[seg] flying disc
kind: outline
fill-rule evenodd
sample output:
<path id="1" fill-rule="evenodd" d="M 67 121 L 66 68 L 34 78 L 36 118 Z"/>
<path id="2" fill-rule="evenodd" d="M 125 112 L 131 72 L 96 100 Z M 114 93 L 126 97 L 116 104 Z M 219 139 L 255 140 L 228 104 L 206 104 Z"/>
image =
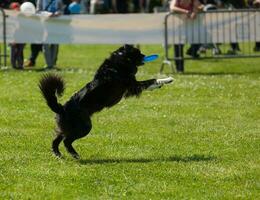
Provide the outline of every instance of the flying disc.
<path id="1" fill-rule="evenodd" d="M 143 60 L 145 62 L 150 62 L 156 60 L 159 56 L 156 54 L 153 55 L 145 56 Z"/>

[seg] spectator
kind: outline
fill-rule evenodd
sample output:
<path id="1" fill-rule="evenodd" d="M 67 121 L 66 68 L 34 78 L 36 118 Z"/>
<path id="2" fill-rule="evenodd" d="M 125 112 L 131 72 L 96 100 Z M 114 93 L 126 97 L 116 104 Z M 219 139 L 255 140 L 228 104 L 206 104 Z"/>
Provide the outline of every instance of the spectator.
<path id="1" fill-rule="evenodd" d="M 112 0 L 112 8 L 115 13 L 121 13 L 125 14 L 123 13 L 128 13 L 129 11 L 128 4 L 128 0 Z"/>
<path id="2" fill-rule="evenodd" d="M 42 50 L 42 44 L 31 44 L 30 46 L 31 54 L 29 58 L 25 63 L 24 67 L 34 67 L 36 64 L 36 60 L 39 54 Z M 36 7 L 36 0 L 30 0 L 29 2 L 33 3 Z"/>
<path id="3" fill-rule="evenodd" d="M 1 0 L 0 3 L 0 8 L 4 8 L 5 9 L 9 8 L 9 6 L 11 2 L 11 0 Z"/>
<path id="4" fill-rule="evenodd" d="M 111 12 L 111 4 L 112 4 L 111 0 L 91 0 L 90 3 L 90 13 L 93 14 L 102 14 Z"/>
<path id="5" fill-rule="evenodd" d="M 51 14 L 48 16 L 52 17 L 56 17 L 62 14 L 63 12 L 63 4 L 62 0 L 37 0 L 36 8 L 37 12 L 43 11 L 47 11 Z M 45 59 L 46 65 L 46 69 L 53 69 L 56 65 L 58 54 L 59 45 L 57 44 L 43 44 L 43 51 Z"/>
<path id="6" fill-rule="evenodd" d="M 243 0 L 224 0 L 222 1 L 226 4 L 229 4 L 229 8 L 230 6 L 236 9 L 241 9 L 246 7 L 245 1 Z M 234 42 L 230 44 L 231 48 L 227 53 L 230 54 L 236 54 L 238 50 L 239 52 L 240 50 L 240 48 L 238 43 L 236 42 Z"/>
<path id="7" fill-rule="evenodd" d="M 199 52 L 198 54 L 200 47 L 201 49 L 201 44 L 192 44 L 188 50 L 187 50 L 186 54 L 187 54 L 194 58 L 198 58 L 200 57 Z M 201 10 L 204 6 L 204 4 L 200 1 L 199 1 L 201 4 L 200 8 Z"/>
<path id="8" fill-rule="evenodd" d="M 23 69 L 23 64 L 24 56 L 23 52 L 25 45 L 26 44 L 20 43 L 12 43 L 11 45 L 10 43 L 11 50 L 11 54 L 10 56 L 11 60 L 11 64 L 14 69 Z M 10 4 L 10 9 L 18 11 L 20 10 L 20 3 L 16 2 L 14 2 Z"/>
<path id="9" fill-rule="evenodd" d="M 62 0 L 62 2 L 64 6 L 63 10 L 63 14 L 66 14 L 64 15 L 69 14 L 70 14 L 68 8 L 71 2 L 71 0 Z"/>
<path id="10" fill-rule="evenodd" d="M 204 5 L 203 10 L 204 11 L 206 12 L 211 10 L 215 10 L 219 8 L 222 8 L 223 6 L 223 2 L 220 0 L 198 0 Z M 201 53 L 206 53 L 207 48 L 208 49 L 212 49 L 212 53 L 213 55 L 217 55 L 221 54 L 221 51 L 219 47 L 219 44 L 213 43 L 211 44 L 205 44 L 201 45 L 201 46 L 198 52 Z"/>
<path id="11" fill-rule="evenodd" d="M 248 0 L 248 6 L 251 8 L 258 8 L 259 10 L 260 6 L 260 0 Z M 255 43 L 254 51 L 256 51 L 256 52 L 260 51 L 260 42 L 259 41 Z"/>
<path id="12" fill-rule="evenodd" d="M 161 0 L 146 0 L 146 5 L 148 9 L 149 14 L 150 13 L 154 12 L 154 9 L 157 7 L 162 7 L 163 3 L 163 1 Z"/>
<path id="13" fill-rule="evenodd" d="M 81 14 L 85 14 L 89 12 L 89 0 L 80 0 L 81 12 L 80 11 Z"/>
<path id="14" fill-rule="evenodd" d="M 186 18 L 192 20 L 196 18 L 197 14 L 202 7 L 203 7 L 201 3 L 197 0 L 172 0 L 170 4 L 170 10 L 174 12 L 177 12 L 181 14 L 186 15 Z M 183 72 L 184 70 L 183 50 L 183 44 L 174 44 L 174 48 L 175 60 L 176 68 L 177 72 Z M 191 52 L 189 53 L 193 53 L 199 49 L 199 47 L 197 44 L 196 46 L 192 46 L 189 51 Z"/>
<path id="15" fill-rule="evenodd" d="M 260 0 L 248 0 L 248 6 L 251 8 L 260 8 Z"/>
<path id="16" fill-rule="evenodd" d="M 249 7 L 254 8 L 260 8 L 260 0 L 248 0 L 248 3 Z"/>
<path id="17" fill-rule="evenodd" d="M 127 7 L 129 7 L 128 12 L 134 13 L 147 12 L 149 11 L 149 7 L 150 3 L 151 0 L 129 0 L 128 3 L 129 6 Z"/>
<path id="18" fill-rule="evenodd" d="M 225 4 L 228 4 L 236 9 L 246 8 L 244 7 L 246 7 L 245 0 L 223 0 L 224 5 Z"/>
<path id="19" fill-rule="evenodd" d="M 143 12 L 145 10 L 144 7 L 145 0 L 132 0 L 133 10 L 134 14 L 135 13 Z"/>
<path id="20" fill-rule="evenodd" d="M 43 46 L 42 48 L 42 44 L 31 44 L 30 47 L 31 53 L 30 58 L 26 62 L 24 66 L 27 67 L 34 67 L 36 64 L 36 60 L 39 54 L 42 50 Z"/>

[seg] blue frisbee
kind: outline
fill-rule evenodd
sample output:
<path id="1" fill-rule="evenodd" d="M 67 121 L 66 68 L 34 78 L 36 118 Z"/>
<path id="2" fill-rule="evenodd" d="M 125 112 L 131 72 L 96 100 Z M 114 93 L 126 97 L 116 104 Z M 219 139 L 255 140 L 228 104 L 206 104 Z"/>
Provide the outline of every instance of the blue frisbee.
<path id="1" fill-rule="evenodd" d="M 150 62 L 156 60 L 159 56 L 156 54 L 153 55 L 145 56 L 143 60 L 145 62 Z"/>

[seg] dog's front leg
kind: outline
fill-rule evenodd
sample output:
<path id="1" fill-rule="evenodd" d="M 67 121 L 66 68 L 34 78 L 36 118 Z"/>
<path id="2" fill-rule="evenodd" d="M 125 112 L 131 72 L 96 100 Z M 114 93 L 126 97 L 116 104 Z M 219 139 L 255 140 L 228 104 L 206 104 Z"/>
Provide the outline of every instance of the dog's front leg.
<path id="1" fill-rule="evenodd" d="M 125 97 L 138 96 L 142 93 L 143 90 L 145 90 L 151 86 L 151 85 L 156 84 L 156 79 L 152 79 L 148 80 L 142 81 L 137 81 L 135 80 L 131 82 L 131 85 L 130 83 L 127 89 L 127 93 L 126 91 Z"/>
<path id="2" fill-rule="evenodd" d="M 136 83 L 136 87 L 140 89 L 142 91 L 150 88 L 151 86 L 156 84 L 157 82 L 157 80 L 155 79 L 151 79 L 149 80 L 141 81 L 137 81 Z"/>
<path id="3" fill-rule="evenodd" d="M 153 90 L 159 88 L 161 88 L 164 84 L 168 84 L 172 82 L 173 82 L 173 78 L 171 77 L 167 77 L 169 78 L 158 79 L 154 80 L 156 81 L 148 87 L 147 86 L 147 90 Z"/>
<path id="4" fill-rule="evenodd" d="M 173 81 L 173 78 L 169 77 L 170 78 L 158 79 L 151 79 L 143 81 L 135 81 L 134 84 L 131 85 L 131 87 L 129 87 L 127 93 L 126 92 L 125 97 L 135 96 L 139 96 L 142 92 L 144 90 L 151 90 L 162 87 L 162 85 L 167 84 Z"/>

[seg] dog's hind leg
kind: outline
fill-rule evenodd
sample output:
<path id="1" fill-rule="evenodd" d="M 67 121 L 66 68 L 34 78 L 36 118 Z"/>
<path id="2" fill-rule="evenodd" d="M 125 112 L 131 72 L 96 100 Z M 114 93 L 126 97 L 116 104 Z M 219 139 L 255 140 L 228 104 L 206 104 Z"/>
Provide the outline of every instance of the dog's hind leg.
<path id="1" fill-rule="evenodd" d="M 65 141 L 63 141 L 67 151 L 76 159 L 79 159 L 79 156 L 75 149 L 73 148 L 72 143 L 77 139 L 75 138 L 67 137 L 63 140 Z"/>
<path id="2" fill-rule="evenodd" d="M 87 120 L 87 124 L 80 124 L 78 128 L 80 128 L 72 135 L 67 135 L 63 141 L 67 151 L 76 159 L 79 159 L 80 157 L 74 148 L 73 149 L 72 143 L 76 140 L 85 136 L 89 133 L 92 127 L 90 119 L 89 120 L 88 122 Z"/>
<path id="3" fill-rule="evenodd" d="M 59 150 L 59 145 L 63 139 L 64 138 L 62 134 L 57 134 L 56 138 L 53 140 L 52 145 L 52 150 L 55 155 L 55 156 L 60 157 L 61 157 L 61 154 Z"/>

